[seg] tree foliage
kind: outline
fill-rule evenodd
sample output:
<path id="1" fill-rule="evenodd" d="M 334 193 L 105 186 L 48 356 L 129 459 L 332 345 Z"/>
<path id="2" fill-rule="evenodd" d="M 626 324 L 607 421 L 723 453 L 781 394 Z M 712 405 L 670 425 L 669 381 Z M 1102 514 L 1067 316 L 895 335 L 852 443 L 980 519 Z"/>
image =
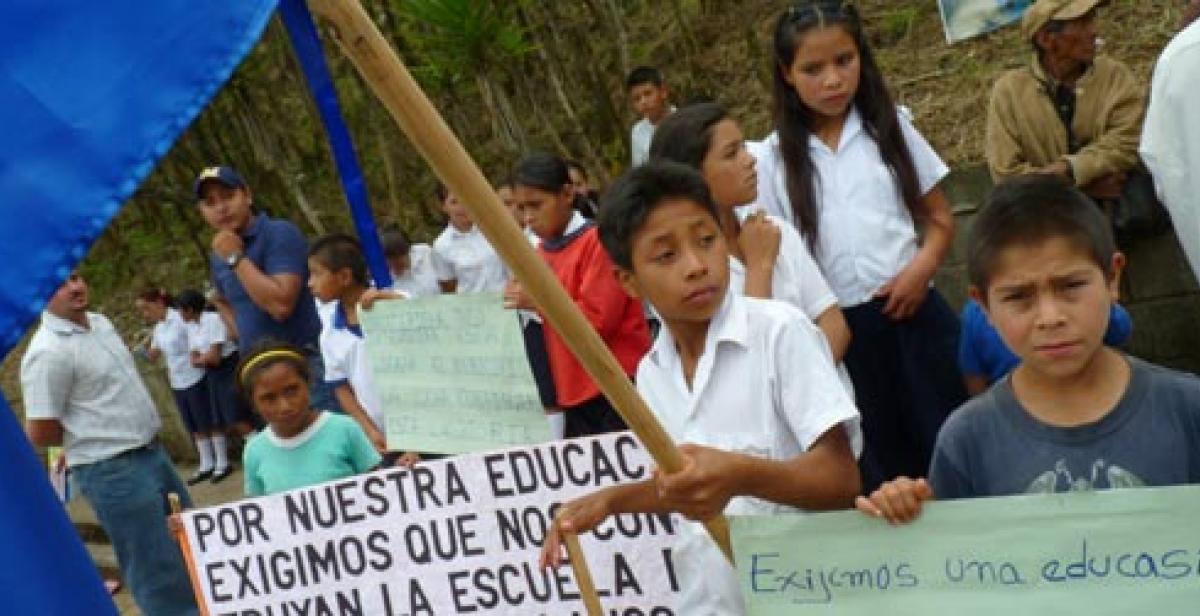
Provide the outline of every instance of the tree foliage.
<path id="1" fill-rule="evenodd" d="M 664 68 L 676 103 L 708 96 L 725 103 L 752 139 L 770 130 L 770 28 L 782 5 L 771 0 L 364 0 L 365 7 L 485 172 L 498 181 L 523 152 L 542 148 L 581 160 L 601 186 L 622 169 L 628 158 L 628 127 L 635 119 L 629 111 L 622 82 L 631 66 L 648 63 Z M 153 283 L 167 287 L 202 286 L 207 277 L 208 230 L 195 211 L 191 182 L 200 168 L 215 163 L 234 164 L 248 179 L 258 206 L 296 221 L 306 233 L 352 229 L 335 168 L 284 28 L 276 19 L 232 79 L 168 153 L 84 262 L 99 297 L 125 304 L 136 290 Z M 859 0 L 881 63 L 900 100 L 912 108 L 918 125 L 950 163 L 980 161 L 981 115 L 990 82 L 999 71 L 1025 61 L 1027 48 L 1016 40 L 1015 28 L 951 48 L 944 45 L 935 3 L 929 0 Z M 420 242 L 434 237 L 442 220 L 432 194 L 436 179 L 344 57 L 334 33 L 322 30 L 325 51 L 379 223 L 398 223 Z M 1165 11 L 1148 3 L 1112 3 L 1104 19 L 1107 27 L 1127 34 L 1109 36 L 1109 53 L 1128 60 L 1144 76 L 1159 46 L 1172 33 L 1177 9 Z M 1142 36 L 1129 36 L 1134 23 Z"/>

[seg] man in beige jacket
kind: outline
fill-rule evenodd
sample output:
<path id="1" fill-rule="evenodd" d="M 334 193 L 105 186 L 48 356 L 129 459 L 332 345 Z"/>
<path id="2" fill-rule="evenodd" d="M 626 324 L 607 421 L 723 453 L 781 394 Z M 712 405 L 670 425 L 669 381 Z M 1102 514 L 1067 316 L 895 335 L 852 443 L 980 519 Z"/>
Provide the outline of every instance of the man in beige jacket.
<path id="1" fill-rule="evenodd" d="M 985 149 L 991 173 L 995 181 L 1025 173 L 1051 173 L 1064 177 L 1096 199 L 1118 199 L 1128 172 L 1137 165 L 1140 128 L 1144 107 L 1144 92 L 1124 63 L 1096 54 L 1100 44 L 1095 13 L 1104 0 L 1039 0 L 1027 10 L 1022 22 L 1022 37 L 1032 43 L 1035 52 L 1028 66 L 1005 72 L 994 85 L 988 112 Z"/>

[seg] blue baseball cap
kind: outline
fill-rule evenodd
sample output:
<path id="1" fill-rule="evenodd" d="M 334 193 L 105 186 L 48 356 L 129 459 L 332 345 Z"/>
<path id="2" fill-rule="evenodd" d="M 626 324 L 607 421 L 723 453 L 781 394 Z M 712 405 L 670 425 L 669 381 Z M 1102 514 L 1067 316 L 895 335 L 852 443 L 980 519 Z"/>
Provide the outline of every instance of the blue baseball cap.
<path id="1" fill-rule="evenodd" d="M 232 167 L 226 166 L 213 166 L 203 169 L 197 177 L 194 183 L 194 193 L 198 198 L 202 198 L 202 189 L 205 183 L 211 181 L 219 182 L 229 188 L 242 188 L 246 187 L 246 183 L 242 178 Z"/>

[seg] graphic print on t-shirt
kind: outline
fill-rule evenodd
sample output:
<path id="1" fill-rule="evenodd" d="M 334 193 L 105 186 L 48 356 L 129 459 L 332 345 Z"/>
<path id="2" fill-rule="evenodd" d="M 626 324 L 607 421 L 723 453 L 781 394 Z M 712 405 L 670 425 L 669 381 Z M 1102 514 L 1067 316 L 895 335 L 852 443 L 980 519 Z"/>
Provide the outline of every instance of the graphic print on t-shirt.
<path id="1" fill-rule="evenodd" d="M 1146 485 L 1144 481 L 1133 473 L 1114 464 L 1109 464 L 1102 458 L 1097 458 L 1091 465 L 1090 472 L 1074 476 L 1065 459 L 1059 459 L 1055 465 L 1054 469 L 1043 472 L 1026 488 L 1025 493 L 1029 494 L 1092 491 L 1096 490 L 1141 487 Z"/>

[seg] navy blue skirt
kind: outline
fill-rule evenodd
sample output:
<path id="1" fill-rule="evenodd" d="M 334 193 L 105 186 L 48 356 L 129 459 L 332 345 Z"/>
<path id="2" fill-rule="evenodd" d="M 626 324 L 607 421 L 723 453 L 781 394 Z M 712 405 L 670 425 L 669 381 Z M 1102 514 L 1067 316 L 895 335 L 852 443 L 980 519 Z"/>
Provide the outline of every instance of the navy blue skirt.
<path id="1" fill-rule="evenodd" d="M 223 359 L 219 366 L 209 369 L 206 378 L 209 383 L 209 393 L 215 422 L 214 427 L 218 430 L 223 430 L 241 422 L 258 425 L 250 411 L 248 402 L 238 395 L 235 382 L 236 377 L 235 373 L 239 355 L 235 353 Z"/>
<path id="2" fill-rule="evenodd" d="M 209 393 L 209 387 L 207 375 L 186 389 L 172 389 L 173 395 L 182 420 L 189 433 L 193 434 L 210 432 L 213 428 L 215 420 Z"/>
<path id="3" fill-rule="evenodd" d="M 528 361 L 537 387 L 540 402 L 544 410 L 557 408 L 556 392 L 545 343 L 543 325 L 536 321 L 529 321 L 522 329 L 525 349 Z"/>
<path id="4" fill-rule="evenodd" d="M 875 300 L 843 310 L 853 337 L 845 359 L 854 387 L 857 405 L 862 415 L 864 449 L 860 462 L 864 493 L 870 493 L 882 482 L 899 476 L 924 477 L 927 473 L 938 431 L 949 414 L 968 399 L 957 363 L 957 350 L 960 331 L 957 317 L 937 291 L 931 289 L 917 313 L 905 321 L 894 321 L 883 314 L 884 299 Z"/>

